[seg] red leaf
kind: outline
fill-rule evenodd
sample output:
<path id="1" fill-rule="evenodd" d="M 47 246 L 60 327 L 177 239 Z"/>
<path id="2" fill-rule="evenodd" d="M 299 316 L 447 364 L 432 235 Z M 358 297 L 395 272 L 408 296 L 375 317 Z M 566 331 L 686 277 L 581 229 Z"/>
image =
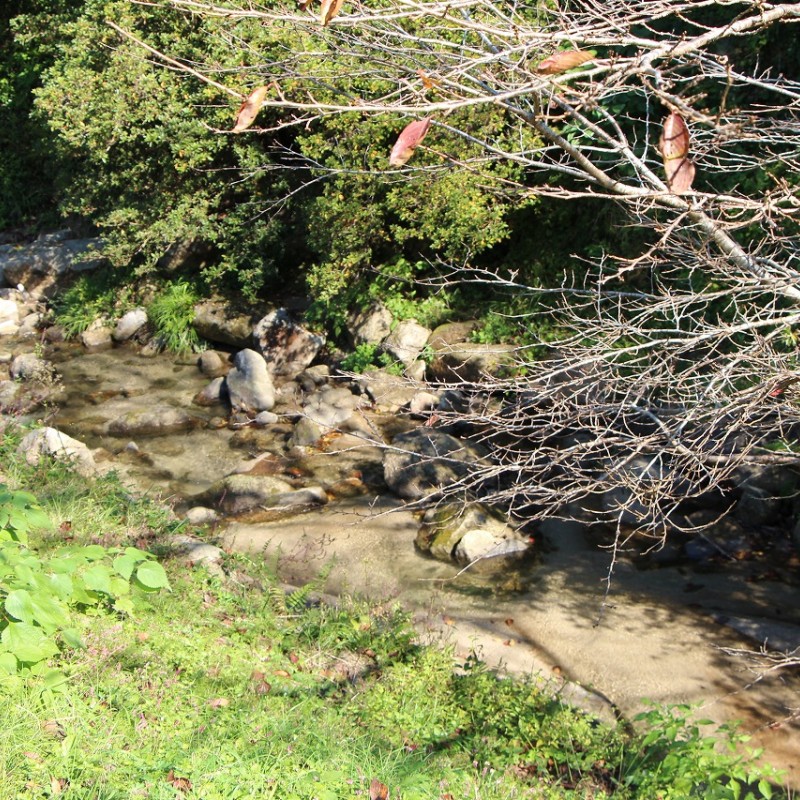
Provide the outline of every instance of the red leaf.
<path id="1" fill-rule="evenodd" d="M 667 185 L 673 193 L 680 194 L 690 191 L 696 172 L 695 168 L 689 157 L 690 147 L 690 137 L 688 128 L 682 117 L 676 112 L 672 112 L 664 121 L 662 133 L 659 143 L 659 148 L 663 159 Z"/>
<path id="2" fill-rule="evenodd" d="M 322 4 L 320 12 L 320 25 L 327 26 L 330 22 L 339 12 L 343 4 L 343 0 L 322 0 Z"/>
<path id="3" fill-rule="evenodd" d="M 369 800 L 387 800 L 388 796 L 388 787 L 376 778 L 371 781 L 369 789 Z"/>
<path id="4" fill-rule="evenodd" d="M 594 59 L 594 54 L 588 51 L 574 50 L 560 51 L 544 60 L 536 67 L 536 71 L 543 74 L 558 74 L 574 68 Z"/>
<path id="5" fill-rule="evenodd" d="M 389 164 L 394 167 L 403 166 L 412 156 L 416 148 L 426 136 L 431 122 L 430 118 L 426 118 L 408 124 L 400 134 L 392 149 L 389 160 Z"/>
<path id="6" fill-rule="evenodd" d="M 261 86 L 256 89 L 247 97 L 238 110 L 234 127 L 231 132 L 238 133 L 244 131 L 254 122 L 264 100 L 269 87 L 267 86 Z"/>

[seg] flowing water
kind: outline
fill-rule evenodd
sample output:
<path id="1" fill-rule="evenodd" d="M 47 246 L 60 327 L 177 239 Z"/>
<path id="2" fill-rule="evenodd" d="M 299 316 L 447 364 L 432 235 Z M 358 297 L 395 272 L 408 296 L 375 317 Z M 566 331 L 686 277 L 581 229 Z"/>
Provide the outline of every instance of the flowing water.
<path id="1" fill-rule="evenodd" d="M 800 728 L 789 716 L 800 703 L 800 686 L 795 676 L 776 674 L 757 680 L 741 659 L 724 654 L 721 647 L 754 647 L 766 637 L 783 648 L 800 645 L 796 570 L 735 561 L 703 572 L 686 565 L 642 569 L 634 559 L 620 558 L 608 592 L 609 556 L 575 523 L 547 523 L 539 533 L 543 555 L 520 575 L 497 582 L 496 592 L 480 591 L 453 566 L 421 556 L 413 547 L 419 520 L 390 496 L 368 493 L 288 518 L 264 522 L 227 521 L 213 532 L 225 546 L 275 559 L 283 580 L 298 583 L 315 578 L 326 565 L 334 564 L 325 584 L 328 592 L 362 592 L 379 599 L 399 600 L 414 611 L 419 628 L 435 638 L 448 638 L 462 656 L 475 648 L 486 660 L 517 672 L 536 673 L 562 689 L 566 695 L 604 716 L 621 714 L 629 718 L 645 708 L 644 699 L 660 703 L 704 702 L 702 714 L 721 722 L 739 718 L 772 762 L 787 770 L 789 785 L 800 785 Z M 226 409 L 196 407 L 191 400 L 207 383 L 192 360 L 163 356 L 145 359 L 126 347 L 91 355 L 68 345 L 53 354 L 67 391 L 52 424 L 95 448 L 104 448 L 107 460 L 141 490 L 178 502 L 202 490 L 267 448 L 280 452 L 290 431 L 285 423 L 251 437 L 222 425 Z M 156 436 L 113 437 L 107 434 L 106 423 L 139 408 L 183 409 L 198 419 L 193 429 Z M 380 453 L 352 450 L 353 442 L 344 437 L 329 453 L 311 457 L 337 465 L 343 475 L 366 463 L 378 468 Z M 746 628 L 752 632 L 748 640 L 739 635 Z"/>

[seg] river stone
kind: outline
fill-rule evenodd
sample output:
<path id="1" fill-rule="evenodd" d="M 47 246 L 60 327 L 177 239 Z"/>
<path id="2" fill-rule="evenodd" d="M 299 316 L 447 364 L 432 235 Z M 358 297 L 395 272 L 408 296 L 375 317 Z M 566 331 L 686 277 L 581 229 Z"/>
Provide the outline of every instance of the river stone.
<path id="1" fill-rule="evenodd" d="M 261 411 L 253 420 L 253 425 L 264 428 L 278 423 L 280 419 L 278 415 L 270 411 Z"/>
<path id="2" fill-rule="evenodd" d="M 330 376 L 330 369 L 326 364 L 321 364 L 306 368 L 296 376 L 297 383 L 303 391 L 309 393 L 326 384 Z"/>
<path id="3" fill-rule="evenodd" d="M 516 360 L 515 355 L 516 347 L 512 345 L 471 343 L 467 342 L 441 346 L 434 350 L 434 356 L 429 366 L 429 374 L 433 380 L 448 382 L 460 381 L 477 382 L 489 376 L 494 376 L 514 366 Z"/>
<path id="4" fill-rule="evenodd" d="M 415 362 L 425 346 L 431 333 L 430 329 L 419 324 L 416 320 L 411 319 L 399 322 L 391 333 L 383 340 L 383 348 L 393 358 L 399 361 L 408 368 Z"/>
<path id="5" fill-rule="evenodd" d="M 287 309 L 277 309 L 261 319 L 256 325 L 253 332 L 254 340 L 262 354 L 272 375 L 279 376 L 293 377 L 308 367 L 316 357 L 325 342 L 324 337 L 312 333 L 293 321 Z"/>
<path id="6" fill-rule="evenodd" d="M 433 330 L 428 340 L 428 345 L 435 351 L 446 349 L 452 345 L 469 341 L 473 332 L 480 327 L 480 323 L 475 320 L 470 321 L 461 321 L 446 323 L 439 326 Z"/>
<path id="7" fill-rule="evenodd" d="M 0 273 L 7 284 L 12 286 L 23 285 L 26 291 L 36 298 L 50 295 L 55 291 L 57 282 L 64 274 L 79 271 L 98 268 L 104 260 L 92 251 L 100 246 L 100 239 L 71 239 L 62 241 L 42 240 L 24 245 L 0 245 Z"/>
<path id="8" fill-rule="evenodd" d="M 349 389 L 343 387 L 327 386 L 309 396 L 304 407 L 304 414 L 323 429 L 334 429 L 353 415 L 355 409 L 368 403 L 368 401 L 355 395 Z"/>
<path id="9" fill-rule="evenodd" d="M 203 506 L 194 506 L 186 511 L 184 517 L 190 524 L 199 526 L 203 525 L 212 524 L 220 519 L 219 514 L 213 509 Z"/>
<path id="10" fill-rule="evenodd" d="M 212 505 L 228 515 L 234 515 L 259 511 L 291 509 L 324 504 L 328 500 L 321 487 L 311 487 L 295 489 L 287 482 L 271 475 L 234 474 L 227 477 L 196 498 Z"/>
<path id="11" fill-rule="evenodd" d="M 164 435 L 189 430 L 199 425 L 199 420 L 184 410 L 176 407 L 163 405 L 155 407 L 128 411 L 121 416 L 107 423 L 104 431 L 109 435 L 116 437 L 127 437 Z"/>
<path id="12" fill-rule="evenodd" d="M 480 462 L 484 454 L 480 449 L 445 433 L 431 428 L 424 428 L 401 434 L 395 437 L 390 448 L 386 450 L 383 461 L 384 478 L 388 487 L 403 499 L 418 499 L 454 484 L 468 475 L 470 465 Z"/>
<path id="13" fill-rule="evenodd" d="M 111 335 L 114 341 L 121 342 L 127 341 L 137 334 L 148 322 L 147 312 L 144 308 L 138 307 L 124 314 L 118 321 Z"/>
<path id="14" fill-rule="evenodd" d="M 255 413 L 271 410 L 275 403 L 275 392 L 272 380 L 263 357 L 255 351 L 250 349 L 246 349 L 237 353 L 234 359 L 234 368 L 228 374 L 225 380 L 232 408 L 236 411 Z"/>
<path id="15" fill-rule="evenodd" d="M 295 425 L 289 441 L 289 447 L 312 447 L 316 445 L 322 436 L 323 432 L 319 425 L 315 422 L 307 417 L 302 417 Z"/>
<path id="16" fill-rule="evenodd" d="M 30 432 L 23 438 L 18 447 L 17 452 L 24 457 L 27 463 L 33 466 L 39 463 L 43 456 L 51 456 L 60 461 L 71 463 L 79 474 L 89 476 L 96 474 L 96 466 L 92 453 L 85 444 L 72 438 L 52 427 L 44 427 Z"/>
<path id="17" fill-rule="evenodd" d="M 367 344 L 379 345 L 390 333 L 393 317 L 390 311 L 380 303 L 374 302 L 366 309 L 352 314 L 348 319 L 348 333 L 354 345 Z"/>
<path id="18" fill-rule="evenodd" d="M 104 321 L 96 320 L 89 328 L 81 333 L 80 338 L 83 345 L 86 350 L 91 353 L 98 352 L 109 348 L 113 345 L 111 329 L 105 325 Z"/>
<path id="19" fill-rule="evenodd" d="M 31 353 L 26 354 L 22 354 L 14 358 L 10 367 L 10 377 L 15 380 L 48 382 L 53 380 L 56 374 L 54 366 L 49 362 Z"/>
<path id="20" fill-rule="evenodd" d="M 528 553 L 530 547 L 529 543 L 516 535 L 514 531 L 509 528 L 503 533 L 483 528 L 466 531 L 456 547 L 454 552 L 455 558 L 459 563 L 470 566 L 470 569 L 480 573 L 493 572 L 497 570 L 503 570 L 513 563 L 525 557 Z"/>
<path id="21" fill-rule="evenodd" d="M 22 390 L 22 386 L 19 382 L 12 380 L 2 380 L 0 383 L 0 412 L 10 411 L 15 407 L 17 398 Z"/>
<path id="22" fill-rule="evenodd" d="M 43 319 L 43 315 L 38 312 L 33 312 L 28 314 L 21 320 L 19 328 L 16 335 L 21 338 L 31 338 L 38 336 L 39 328 Z"/>
<path id="23" fill-rule="evenodd" d="M 0 298 L 0 336 L 17 334 L 19 326 L 19 308 L 17 302 L 11 299 Z"/>
<path id="24" fill-rule="evenodd" d="M 194 404 L 206 407 L 215 405 L 222 402 L 225 395 L 225 379 L 222 377 L 215 378 L 192 399 Z"/>
<path id="25" fill-rule="evenodd" d="M 207 566 L 218 565 L 224 556 L 224 551 L 219 547 L 202 541 L 186 534 L 179 534 L 174 536 L 169 540 L 169 544 L 176 555 L 193 565 L 201 564 Z"/>
<path id="26" fill-rule="evenodd" d="M 219 302 L 211 301 L 199 304 L 195 307 L 194 328 L 201 337 L 209 341 L 225 344 L 238 348 L 249 348 L 252 344 L 253 325 L 256 318 L 252 312 Z"/>
<path id="27" fill-rule="evenodd" d="M 231 365 L 227 357 L 215 350 L 208 349 L 202 352 L 198 359 L 198 367 L 202 374 L 210 378 L 225 377 L 231 368 Z"/>

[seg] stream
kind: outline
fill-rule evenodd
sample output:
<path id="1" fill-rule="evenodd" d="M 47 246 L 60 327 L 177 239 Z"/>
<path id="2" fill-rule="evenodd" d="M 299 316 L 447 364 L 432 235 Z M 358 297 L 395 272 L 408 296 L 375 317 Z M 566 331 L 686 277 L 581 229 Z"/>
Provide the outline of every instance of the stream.
<path id="1" fill-rule="evenodd" d="M 800 643 L 796 556 L 777 565 L 735 560 L 712 569 L 676 564 L 645 568 L 634 557 L 620 556 L 607 590 L 610 556 L 576 523 L 548 522 L 537 533 L 542 556 L 491 592 L 458 575 L 460 567 L 423 556 L 413 546 L 420 521 L 387 492 L 340 492 L 327 505 L 283 518 L 263 520 L 223 519 L 209 534 L 224 547 L 273 559 L 282 580 L 297 584 L 316 578 L 324 567 L 332 565 L 324 589 L 330 593 L 360 592 L 378 600 L 399 601 L 413 612 L 418 629 L 429 639 L 448 640 L 462 658 L 474 649 L 485 661 L 517 673 L 538 674 L 569 700 L 607 719 L 636 716 L 647 703 L 704 703 L 700 715 L 721 722 L 740 719 L 753 747 L 764 747 L 767 761 L 787 771 L 786 784 L 800 788 L 800 725 L 790 711 L 800 706 L 800 683 L 789 671 L 757 679 L 742 659 L 724 654 L 722 647 L 758 648 L 765 639 L 776 649 L 792 649 Z M 192 503 L 189 499 L 267 451 L 283 454 L 292 426 L 283 419 L 261 430 L 229 427 L 223 406 L 199 407 L 191 401 L 208 383 L 192 357 L 159 356 L 145 359 L 131 346 L 91 354 L 74 345 L 60 344 L 47 354 L 62 376 L 64 394 L 49 424 L 101 451 L 96 460 L 111 465 L 136 489 L 174 504 L 179 513 Z M 298 459 L 298 474 L 325 469 L 328 483 L 354 481 L 353 476 L 380 469 L 380 450 L 361 446 L 356 438 L 345 436 L 330 442 L 325 452 L 307 452 Z M 197 418 L 192 428 L 161 435 L 111 436 L 107 423 L 138 409 L 168 406 Z"/>

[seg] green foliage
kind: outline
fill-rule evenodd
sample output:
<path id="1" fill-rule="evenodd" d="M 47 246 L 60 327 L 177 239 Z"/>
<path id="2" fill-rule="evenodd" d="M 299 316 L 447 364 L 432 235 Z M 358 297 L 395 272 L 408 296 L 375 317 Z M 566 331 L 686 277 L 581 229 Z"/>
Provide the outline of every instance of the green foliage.
<path id="1" fill-rule="evenodd" d="M 82 274 L 67 288 L 56 297 L 53 304 L 56 322 L 62 327 L 66 336 L 70 338 L 80 335 L 97 319 L 105 319 L 110 325 L 110 320 L 132 307 L 133 289 L 125 283 L 125 277 L 119 269 L 108 268 Z"/>
<path id="2" fill-rule="evenodd" d="M 197 352 L 202 349 L 202 343 L 193 326 L 194 308 L 200 298 L 186 282 L 176 282 L 170 284 L 155 296 L 147 308 L 148 317 L 154 326 L 156 335 L 168 350 L 177 353 Z"/>
<path id="3" fill-rule="evenodd" d="M 48 659 L 57 654 L 61 643 L 72 647 L 81 646 L 80 634 L 73 623 L 73 610 L 84 613 L 111 610 L 121 613 L 132 613 L 134 606 L 130 593 L 131 584 L 148 593 L 169 586 L 163 567 L 147 553 L 134 548 L 111 550 L 99 545 L 61 547 L 44 557 L 28 546 L 29 532 L 50 526 L 49 521 L 33 496 L 26 492 L 12 491 L 0 484 L 0 599 L 3 611 L 0 621 L 0 673 L 43 674 Z"/>

